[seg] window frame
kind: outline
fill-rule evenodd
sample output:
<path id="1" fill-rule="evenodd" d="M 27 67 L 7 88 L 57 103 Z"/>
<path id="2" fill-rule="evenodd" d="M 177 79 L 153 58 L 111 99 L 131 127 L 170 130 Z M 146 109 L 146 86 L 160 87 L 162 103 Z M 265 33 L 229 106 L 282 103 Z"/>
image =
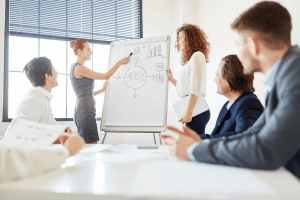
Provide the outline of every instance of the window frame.
<path id="1" fill-rule="evenodd" d="M 18 34 L 18 32 L 14 32 L 13 34 L 10 34 L 9 29 L 9 16 L 10 0 L 5 0 L 5 17 L 4 38 L 4 56 L 3 83 L 3 103 L 2 118 L 2 122 L 11 122 L 12 118 L 8 118 L 8 104 L 9 82 L 9 35 L 16 36 L 33 38 L 42 39 L 51 39 L 69 42 L 73 40 L 77 40 L 79 38 L 63 37 L 55 36 L 51 36 L 39 34 Z M 140 8 L 139 6 L 140 14 L 140 38 L 143 38 L 143 24 L 142 15 L 143 17 L 142 10 L 142 0 L 138 0 L 140 1 Z M 84 39 L 88 42 L 93 45 L 94 44 L 110 45 L 111 42 L 99 40 Z M 69 118 L 65 117 L 67 118 L 55 118 L 56 121 L 73 121 L 73 118 Z M 66 117 L 67 115 L 67 106 L 66 108 Z M 101 118 L 97 118 L 97 120 L 101 120 Z M 67 103 L 67 97 L 66 99 L 66 105 Z M 66 91 L 66 96 L 67 94 L 67 89 Z M 67 61 L 68 57 L 66 57 Z M 66 83 L 67 85 L 67 81 L 66 79 Z"/>

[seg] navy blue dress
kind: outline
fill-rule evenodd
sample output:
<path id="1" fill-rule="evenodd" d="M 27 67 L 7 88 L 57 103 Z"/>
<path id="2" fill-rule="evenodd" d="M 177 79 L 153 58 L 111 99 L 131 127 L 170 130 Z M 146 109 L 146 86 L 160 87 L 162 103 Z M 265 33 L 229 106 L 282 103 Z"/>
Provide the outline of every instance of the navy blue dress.
<path id="1" fill-rule="evenodd" d="M 89 143 L 99 141 L 99 139 L 96 121 L 96 116 L 95 101 L 93 92 L 94 86 L 94 81 L 95 80 L 83 77 L 79 79 L 75 78 L 73 73 L 75 66 L 80 65 L 79 63 L 73 63 L 71 68 L 70 75 L 71 83 L 77 98 L 76 103 L 74 115 L 74 119 L 78 130 L 78 134 L 84 139 L 86 143 Z"/>
<path id="2" fill-rule="evenodd" d="M 205 133 L 205 129 L 208 122 L 210 118 L 210 110 L 208 110 L 204 112 L 197 115 L 193 117 L 191 122 L 185 123 L 185 125 L 199 134 L 201 134 Z"/>
<path id="3" fill-rule="evenodd" d="M 203 139 L 211 138 L 226 137 L 244 132 L 255 123 L 255 121 L 259 118 L 262 113 L 264 109 L 260 101 L 255 94 L 251 93 L 247 93 L 242 95 L 236 99 L 230 107 L 228 111 L 227 106 L 229 102 L 228 100 L 222 108 L 217 119 L 215 127 L 211 135 L 203 133 L 203 134 L 198 135 Z"/>

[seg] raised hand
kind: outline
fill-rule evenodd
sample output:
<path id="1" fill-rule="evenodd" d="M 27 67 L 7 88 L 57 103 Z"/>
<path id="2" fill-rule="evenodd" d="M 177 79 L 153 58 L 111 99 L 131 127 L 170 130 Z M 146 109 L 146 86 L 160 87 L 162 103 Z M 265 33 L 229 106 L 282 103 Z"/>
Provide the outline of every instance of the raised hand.
<path id="1" fill-rule="evenodd" d="M 119 63 L 120 65 L 125 64 L 127 64 L 129 62 L 129 58 L 127 57 L 124 58 L 119 61 Z"/>

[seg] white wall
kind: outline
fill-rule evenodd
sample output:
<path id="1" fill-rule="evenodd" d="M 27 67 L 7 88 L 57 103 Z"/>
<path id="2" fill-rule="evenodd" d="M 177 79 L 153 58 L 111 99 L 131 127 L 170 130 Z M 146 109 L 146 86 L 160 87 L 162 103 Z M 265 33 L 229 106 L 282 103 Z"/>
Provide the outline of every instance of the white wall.
<path id="1" fill-rule="evenodd" d="M 143 0 L 143 31 L 144 37 L 151 37 L 165 35 L 171 35 L 171 59 L 170 66 L 176 76 L 180 67 L 180 54 L 175 50 L 174 45 L 176 37 L 176 29 L 181 26 L 184 22 L 198 24 L 207 34 L 212 47 L 208 67 L 207 100 L 211 109 L 212 116 L 206 128 L 207 133 L 211 132 L 214 126 L 218 114 L 222 106 L 226 100 L 226 98 L 216 93 L 216 86 L 213 80 L 215 75 L 216 66 L 218 65 L 221 58 L 229 54 L 236 53 L 234 46 L 234 35 L 230 28 L 230 24 L 245 10 L 255 4 L 258 0 L 250 0 L 246 1 L 236 0 Z M 288 9 L 292 17 L 293 28 L 292 35 L 292 44 L 300 44 L 300 12 L 296 9 L 300 7 L 300 1 L 296 0 L 280 0 L 279 2 Z M 152 134 L 122 134 L 122 141 L 131 144 L 153 144 L 153 138 Z M 0 0 L 0 29 L 0 55 L 4 55 L 4 32 L 5 0 Z M 174 92 L 174 88 L 170 83 L 169 101 L 168 124 L 180 127 L 180 123 L 178 123 L 173 110 L 171 104 L 176 98 Z M 254 82 L 256 93 L 264 105 L 265 86 L 262 83 L 262 75 L 256 74 Z M 1 98 L 3 91 L 3 56 L 0 56 L 0 113 L 2 113 L 3 98 Z M 9 123 L 0 122 L 0 136 L 4 134 Z M 75 128 L 74 122 L 60 122 L 63 124 Z"/>

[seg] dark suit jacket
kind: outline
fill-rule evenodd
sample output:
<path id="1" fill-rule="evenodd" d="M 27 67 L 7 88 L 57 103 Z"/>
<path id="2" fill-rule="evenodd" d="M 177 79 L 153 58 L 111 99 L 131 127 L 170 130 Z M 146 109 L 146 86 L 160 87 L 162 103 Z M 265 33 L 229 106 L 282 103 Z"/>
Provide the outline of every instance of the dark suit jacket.
<path id="1" fill-rule="evenodd" d="M 262 114 L 252 127 L 240 134 L 228 137 L 219 138 L 208 140 L 197 145 L 193 152 L 197 161 L 202 162 L 212 163 L 259 169 L 276 169 L 283 165 L 300 179 L 300 48 L 297 46 L 293 46 L 282 59 L 280 66 L 276 75 L 276 81 L 267 98 L 267 104 Z"/>
<path id="2" fill-rule="evenodd" d="M 216 138 L 226 136 L 235 135 L 241 133 L 251 127 L 254 123 L 259 117 L 263 111 L 263 107 L 256 95 L 252 93 L 250 93 L 239 96 L 230 107 L 228 111 L 227 107 L 229 100 L 225 103 L 220 112 L 214 129 L 211 135 L 207 134 L 200 134 L 199 136 L 203 139 L 212 138 Z"/>

